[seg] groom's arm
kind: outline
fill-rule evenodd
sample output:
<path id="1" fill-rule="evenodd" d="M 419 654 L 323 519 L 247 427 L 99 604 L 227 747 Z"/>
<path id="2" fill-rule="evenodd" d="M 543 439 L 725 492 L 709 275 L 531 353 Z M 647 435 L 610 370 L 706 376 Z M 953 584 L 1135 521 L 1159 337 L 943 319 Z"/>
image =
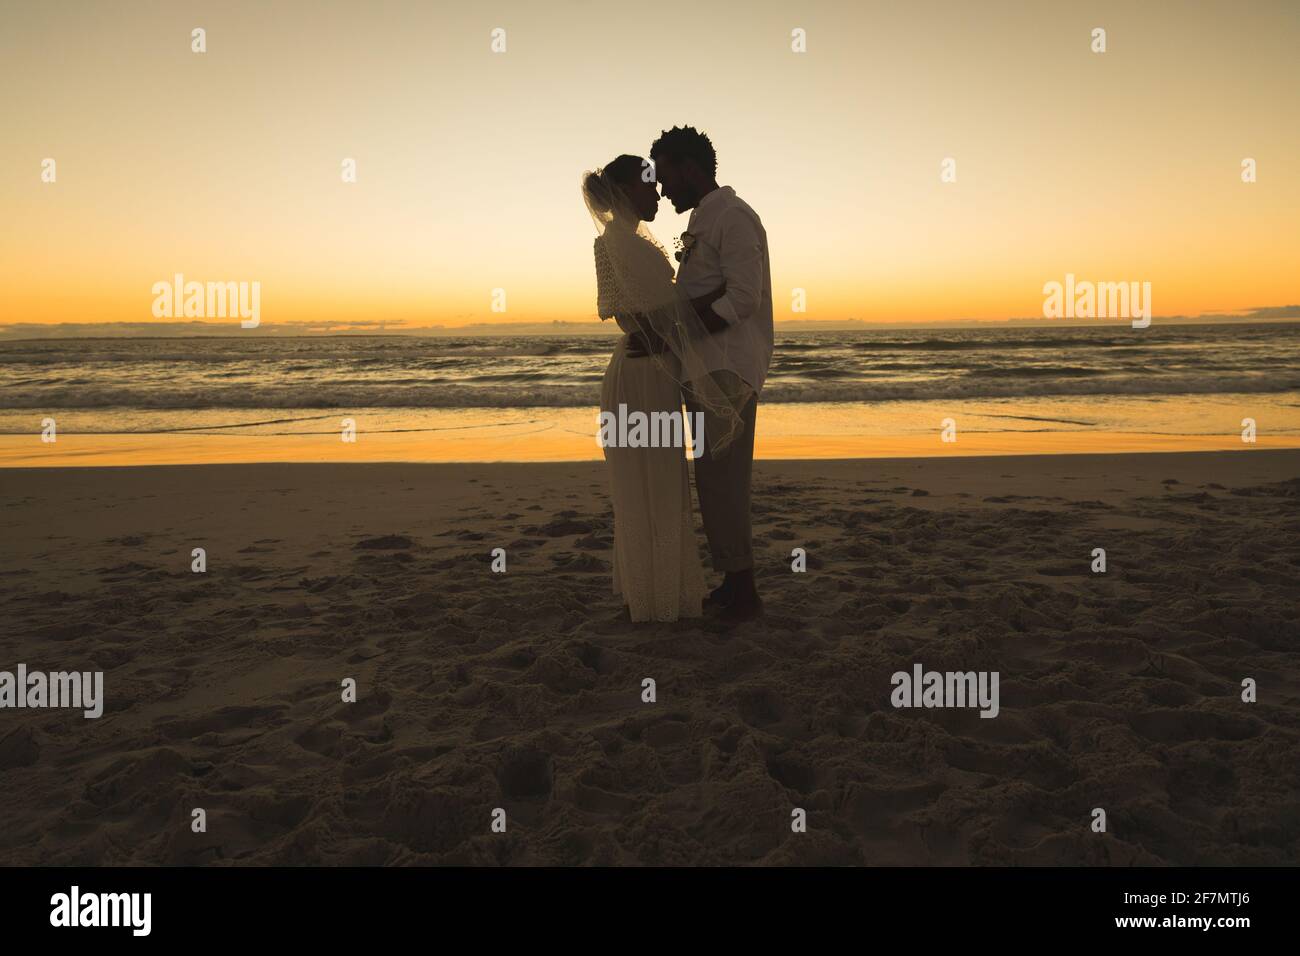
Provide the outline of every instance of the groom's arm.
<path id="1" fill-rule="evenodd" d="M 764 250 L 763 239 L 755 222 L 743 212 L 733 210 L 727 217 L 721 232 L 719 247 L 720 268 L 724 279 L 724 294 L 711 303 L 710 310 L 721 323 L 720 329 L 710 327 L 710 331 L 720 331 L 732 325 L 746 320 L 756 313 L 761 305 L 764 281 Z"/>
<path id="2" fill-rule="evenodd" d="M 723 331 L 729 327 L 729 323 L 714 310 L 715 304 L 726 295 L 727 289 L 725 284 L 720 288 L 713 292 L 690 300 L 692 306 L 708 332 L 714 334 Z"/>
<path id="3" fill-rule="evenodd" d="M 627 357 L 639 357 L 668 350 L 669 346 L 662 338 L 650 328 L 649 318 L 642 314 L 636 313 L 627 317 L 638 326 L 639 331 L 630 334 L 627 346 Z M 692 307 L 700 318 L 709 333 L 713 334 L 724 330 L 728 327 L 726 322 L 711 310 L 710 306 L 726 293 L 725 285 L 715 291 L 689 300 Z"/>

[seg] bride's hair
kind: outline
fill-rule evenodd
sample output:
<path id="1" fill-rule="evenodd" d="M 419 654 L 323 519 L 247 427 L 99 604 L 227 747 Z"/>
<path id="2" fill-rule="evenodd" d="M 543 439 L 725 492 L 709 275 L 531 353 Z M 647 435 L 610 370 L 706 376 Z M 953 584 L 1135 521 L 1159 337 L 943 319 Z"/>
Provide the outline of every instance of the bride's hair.
<path id="1" fill-rule="evenodd" d="M 640 173 L 645 161 L 640 157 L 623 153 L 600 169 L 588 174 L 584 182 L 584 189 L 587 195 L 588 202 L 595 211 L 607 213 L 614 208 L 616 201 L 613 190 L 624 184 L 633 182 Z"/>

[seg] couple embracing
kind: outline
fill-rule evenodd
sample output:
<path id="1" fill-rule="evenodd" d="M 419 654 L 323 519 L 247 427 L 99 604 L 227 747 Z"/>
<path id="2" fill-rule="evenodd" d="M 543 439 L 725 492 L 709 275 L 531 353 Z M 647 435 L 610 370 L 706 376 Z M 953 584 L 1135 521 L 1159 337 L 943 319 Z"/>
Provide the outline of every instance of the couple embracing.
<path id="1" fill-rule="evenodd" d="M 716 183 L 716 154 L 708 137 L 691 127 L 673 127 L 653 142 L 648 160 L 624 154 L 584 178 L 583 195 L 599 231 L 595 244 L 598 312 L 602 320 L 613 318 L 624 333 L 602 380 L 601 416 L 681 417 L 683 403 L 690 423 L 696 487 L 714 570 L 724 573 L 722 584 L 707 594 L 695 540 L 686 453 L 679 444 L 602 441 L 610 475 L 615 521 L 614 592 L 621 595 L 633 621 L 671 621 L 715 611 L 727 622 L 749 621 L 763 612 L 754 581 L 750 518 L 750 493 L 756 407 L 773 351 L 773 319 L 767 238 L 759 217 L 731 188 Z M 678 244 L 676 269 L 646 226 L 656 215 L 661 189 L 678 213 L 691 210 L 688 227 Z"/>

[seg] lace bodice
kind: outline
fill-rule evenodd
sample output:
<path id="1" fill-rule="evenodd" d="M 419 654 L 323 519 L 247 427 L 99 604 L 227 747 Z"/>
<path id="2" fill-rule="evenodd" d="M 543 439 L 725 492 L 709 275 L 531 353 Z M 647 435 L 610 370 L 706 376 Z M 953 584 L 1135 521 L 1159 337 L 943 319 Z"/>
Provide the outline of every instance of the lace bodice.
<path id="1" fill-rule="evenodd" d="M 597 307 L 600 318 L 614 318 L 625 331 L 635 331 L 636 325 L 625 322 L 624 316 L 654 310 L 673 302 L 675 295 L 673 284 L 674 270 L 663 248 L 649 236 L 625 227 L 613 225 L 596 238 L 594 248 L 597 285 Z"/>

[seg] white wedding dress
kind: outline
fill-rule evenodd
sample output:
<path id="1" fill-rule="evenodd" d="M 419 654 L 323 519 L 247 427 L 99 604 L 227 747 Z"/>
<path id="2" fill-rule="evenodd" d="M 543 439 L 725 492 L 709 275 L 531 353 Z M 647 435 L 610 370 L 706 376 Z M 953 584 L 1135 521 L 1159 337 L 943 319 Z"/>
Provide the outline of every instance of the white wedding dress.
<path id="1" fill-rule="evenodd" d="M 675 620 L 700 616 L 705 584 L 693 526 L 691 496 L 685 449 L 670 447 L 604 447 L 611 482 L 614 516 L 613 591 L 622 597 L 634 622 Z M 598 311 L 602 318 L 614 317 L 626 334 L 637 329 L 627 317 L 673 299 L 673 269 L 662 248 L 639 233 L 616 223 L 595 240 Z M 630 412 L 682 412 L 680 365 L 672 353 L 636 358 L 626 357 L 627 335 L 621 337 L 602 381 L 601 410 L 618 416 L 620 404 Z"/>

